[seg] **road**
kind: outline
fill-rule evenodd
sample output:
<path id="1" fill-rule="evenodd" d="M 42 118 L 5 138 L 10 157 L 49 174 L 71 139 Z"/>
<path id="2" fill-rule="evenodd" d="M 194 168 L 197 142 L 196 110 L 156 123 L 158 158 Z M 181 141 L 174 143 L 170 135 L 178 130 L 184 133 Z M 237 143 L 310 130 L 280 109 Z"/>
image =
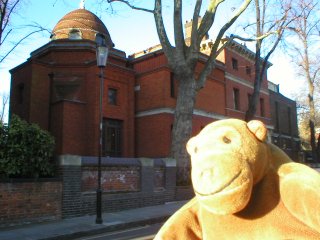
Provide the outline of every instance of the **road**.
<path id="1" fill-rule="evenodd" d="M 114 232 L 110 232 L 96 235 L 89 236 L 75 239 L 76 240 L 152 240 L 162 225 L 164 223 L 159 223 L 157 224 L 149 225 L 128 229 Z"/>

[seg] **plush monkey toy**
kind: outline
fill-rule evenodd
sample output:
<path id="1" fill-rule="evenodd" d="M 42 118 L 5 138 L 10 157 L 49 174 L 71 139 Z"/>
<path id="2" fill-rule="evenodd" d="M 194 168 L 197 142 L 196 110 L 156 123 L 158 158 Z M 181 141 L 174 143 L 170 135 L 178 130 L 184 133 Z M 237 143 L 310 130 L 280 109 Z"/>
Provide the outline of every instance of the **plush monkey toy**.
<path id="1" fill-rule="evenodd" d="M 192 173 L 192 180 L 195 197 L 168 219 L 155 237 L 156 240 L 164 239 L 169 240 L 180 239 L 185 240 L 200 239 L 211 240 L 216 239 L 220 240 L 225 239 L 231 240 L 242 239 L 320 239 L 320 173 L 302 164 L 293 162 L 284 152 L 274 145 L 266 142 L 267 130 L 262 122 L 254 120 L 247 123 L 236 119 L 228 119 L 214 122 L 205 127 L 198 135 L 190 139 L 186 146 L 191 157 Z"/>

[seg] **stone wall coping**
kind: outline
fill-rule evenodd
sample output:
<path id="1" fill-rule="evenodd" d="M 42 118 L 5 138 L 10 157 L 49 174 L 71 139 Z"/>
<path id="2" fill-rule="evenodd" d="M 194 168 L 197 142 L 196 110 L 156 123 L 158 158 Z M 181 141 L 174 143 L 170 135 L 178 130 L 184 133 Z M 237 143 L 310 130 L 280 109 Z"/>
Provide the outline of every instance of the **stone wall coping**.
<path id="1" fill-rule="evenodd" d="M 140 163 L 138 158 L 124 158 L 106 157 L 102 157 L 101 160 L 101 165 L 104 166 L 141 166 L 141 163 Z M 98 157 L 86 156 L 85 156 L 81 158 L 82 165 L 85 166 L 96 166 L 98 163 Z"/>
<path id="2" fill-rule="evenodd" d="M 154 159 L 148 158 L 139 158 L 139 160 L 142 166 L 145 167 L 154 167 Z"/>
<path id="3" fill-rule="evenodd" d="M 0 179 L 0 183 L 36 183 L 53 182 L 58 182 L 62 181 L 60 177 L 54 177 L 50 178 L 46 177 L 48 178 L 10 178 Z"/>
<path id="4" fill-rule="evenodd" d="M 154 167 L 165 167 L 165 165 L 166 165 L 164 160 L 162 159 L 153 159 L 154 163 Z"/>
<path id="5" fill-rule="evenodd" d="M 166 167 L 176 167 L 177 165 L 177 163 L 175 159 L 173 158 L 167 158 L 163 159 L 164 163 L 165 161 Z"/>
<path id="6" fill-rule="evenodd" d="M 140 166 L 147 167 L 176 167 L 176 160 L 172 158 L 132 158 L 112 157 L 101 157 L 101 166 L 137 166 L 142 167 Z M 96 166 L 98 163 L 98 157 L 92 156 L 87 156 L 67 155 L 62 155 L 58 157 L 60 166 Z"/>
<path id="7" fill-rule="evenodd" d="M 81 156 L 75 155 L 60 155 L 58 158 L 59 165 L 62 166 L 81 166 Z"/>

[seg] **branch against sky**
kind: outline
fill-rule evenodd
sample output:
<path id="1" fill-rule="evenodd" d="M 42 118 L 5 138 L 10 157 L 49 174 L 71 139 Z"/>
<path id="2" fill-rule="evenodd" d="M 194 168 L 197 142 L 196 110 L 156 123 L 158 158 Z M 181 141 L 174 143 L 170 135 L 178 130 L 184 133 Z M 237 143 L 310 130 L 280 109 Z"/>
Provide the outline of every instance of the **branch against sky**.
<path id="1" fill-rule="evenodd" d="M 206 79 L 207 75 L 211 72 L 214 66 L 216 58 L 221 51 L 223 47 L 227 46 L 226 45 L 222 46 L 220 50 L 218 49 L 222 39 L 224 36 L 226 32 L 239 17 L 247 8 L 251 2 L 251 0 L 245 0 L 247 1 L 243 1 L 242 5 L 239 8 L 235 13 L 233 17 L 227 22 L 224 25 L 220 30 L 217 36 L 212 48 L 211 53 L 203 71 L 201 72 L 197 86 L 199 90 L 200 89 L 204 86 Z"/>
<path id="2" fill-rule="evenodd" d="M 233 36 L 235 38 L 246 41 L 250 41 L 255 40 L 255 69 L 254 89 L 249 101 L 249 105 L 246 114 L 245 120 L 248 121 L 252 120 L 255 116 L 257 110 L 257 106 L 259 102 L 260 91 L 262 82 L 266 75 L 270 56 L 271 56 L 278 46 L 286 29 L 290 26 L 292 19 L 288 16 L 291 8 L 291 1 L 275 0 L 268 1 L 264 0 L 254 0 L 254 10 L 256 17 L 254 22 L 248 23 L 242 28 L 247 32 L 254 30 L 255 33 L 251 33 L 252 37 L 248 38 Z"/>
<path id="3" fill-rule="evenodd" d="M 30 29 L 28 33 L 17 41 L 12 44 L 11 49 L 10 47 L 8 51 L 6 48 L 6 53 L 5 51 L 2 55 L 2 48 L 0 48 L 0 63 L 2 63 L 16 48 L 17 47 L 25 40 L 31 36 L 37 33 L 45 31 L 47 31 L 49 34 L 51 30 L 44 28 L 38 24 L 34 23 L 33 25 L 27 25 L 23 27 Z M 30 30 L 33 29 L 35 30 Z"/>
<path id="4" fill-rule="evenodd" d="M 130 2 L 132 1 L 120 0 L 107 0 L 108 3 L 119 2 L 120 2 L 135 10 L 146 11 L 144 12 L 154 13 L 154 11 L 146 8 L 138 7 L 133 3 Z"/>
<path id="5" fill-rule="evenodd" d="M 9 30 L 7 31 L 8 26 L 11 19 L 11 17 L 15 9 L 21 0 L 1 0 L 0 3 L 0 46 L 1 46 L 4 40 L 3 39 L 3 33 L 7 33 L 5 37 L 6 38 L 8 34 L 9 35 L 11 31 Z"/>
<path id="6" fill-rule="evenodd" d="M 34 23 L 23 26 L 14 26 L 12 23 L 13 17 L 14 19 L 15 14 L 22 13 L 23 9 L 18 7 L 25 1 L 23 0 L 0 0 L 0 63 L 2 63 L 16 48 L 18 46 L 25 40 L 31 36 L 37 33 L 45 31 L 51 32 L 37 23 Z M 14 35 L 15 31 L 19 28 L 27 29 L 26 34 L 19 39 Z M 14 42 L 13 39 L 17 39 Z"/>

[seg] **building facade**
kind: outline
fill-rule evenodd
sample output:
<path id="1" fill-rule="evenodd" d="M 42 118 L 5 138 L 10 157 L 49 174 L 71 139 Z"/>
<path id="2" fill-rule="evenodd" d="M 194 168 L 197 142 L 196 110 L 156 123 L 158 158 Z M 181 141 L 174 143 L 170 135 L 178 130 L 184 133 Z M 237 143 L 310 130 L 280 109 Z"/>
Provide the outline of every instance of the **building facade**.
<path id="1" fill-rule="evenodd" d="M 296 102 L 282 95 L 279 90 L 279 85 L 274 84 L 269 81 L 270 106 L 271 110 L 271 120 L 274 127 L 270 134 L 272 139 L 272 142 L 283 150 L 294 160 L 299 161 L 300 144 L 300 140 L 298 131 Z"/>
<path id="2" fill-rule="evenodd" d="M 30 122 L 38 123 L 41 127 L 52 133 L 56 140 L 56 155 L 98 156 L 99 126 L 99 70 L 96 64 L 94 34 L 101 33 L 110 38 L 109 34 L 104 24 L 92 13 L 84 9 L 77 9 L 64 16 L 57 24 L 53 31 L 50 42 L 34 51 L 26 62 L 11 70 L 12 76 L 10 102 L 10 114 L 16 114 Z M 167 60 L 160 46 L 155 46 L 127 57 L 123 51 L 112 48 L 109 55 L 107 66 L 104 70 L 103 125 L 103 156 L 120 157 L 147 157 L 156 158 L 169 156 L 173 118 L 177 94 L 177 82 L 174 75 L 168 66 Z M 197 133 L 207 124 L 216 120 L 228 118 L 244 118 L 253 89 L 254 75 L 254 53 L 245 46 L 233 41 L 220 53 L 215 68 L 209 75 L 205 86 L 197 95 L 193 118 L 193 134 Z M 275 101 L 286 102 L 286 98 L 277 98 L 273 92 L 268 90 L 267 75 L 263 80 L 258 110 L 255 118 L 264 122 L 273 134 L 272 139 L 283 130 L 275 127 L 273 106 Z M 196 69 L 201 69 L 207 57 L 206 53 L 210 47 L 211 41 L 206 37 L 202 44 L 202 53 Z M 289 135 L 295 138 L 296 121 L 292 120 Z M 296 111 L 291 109 L 292 119 L 296 118 Z M 186 33 L 190 32 L 187 27 L 192 25 L 186 22 Z"/>

